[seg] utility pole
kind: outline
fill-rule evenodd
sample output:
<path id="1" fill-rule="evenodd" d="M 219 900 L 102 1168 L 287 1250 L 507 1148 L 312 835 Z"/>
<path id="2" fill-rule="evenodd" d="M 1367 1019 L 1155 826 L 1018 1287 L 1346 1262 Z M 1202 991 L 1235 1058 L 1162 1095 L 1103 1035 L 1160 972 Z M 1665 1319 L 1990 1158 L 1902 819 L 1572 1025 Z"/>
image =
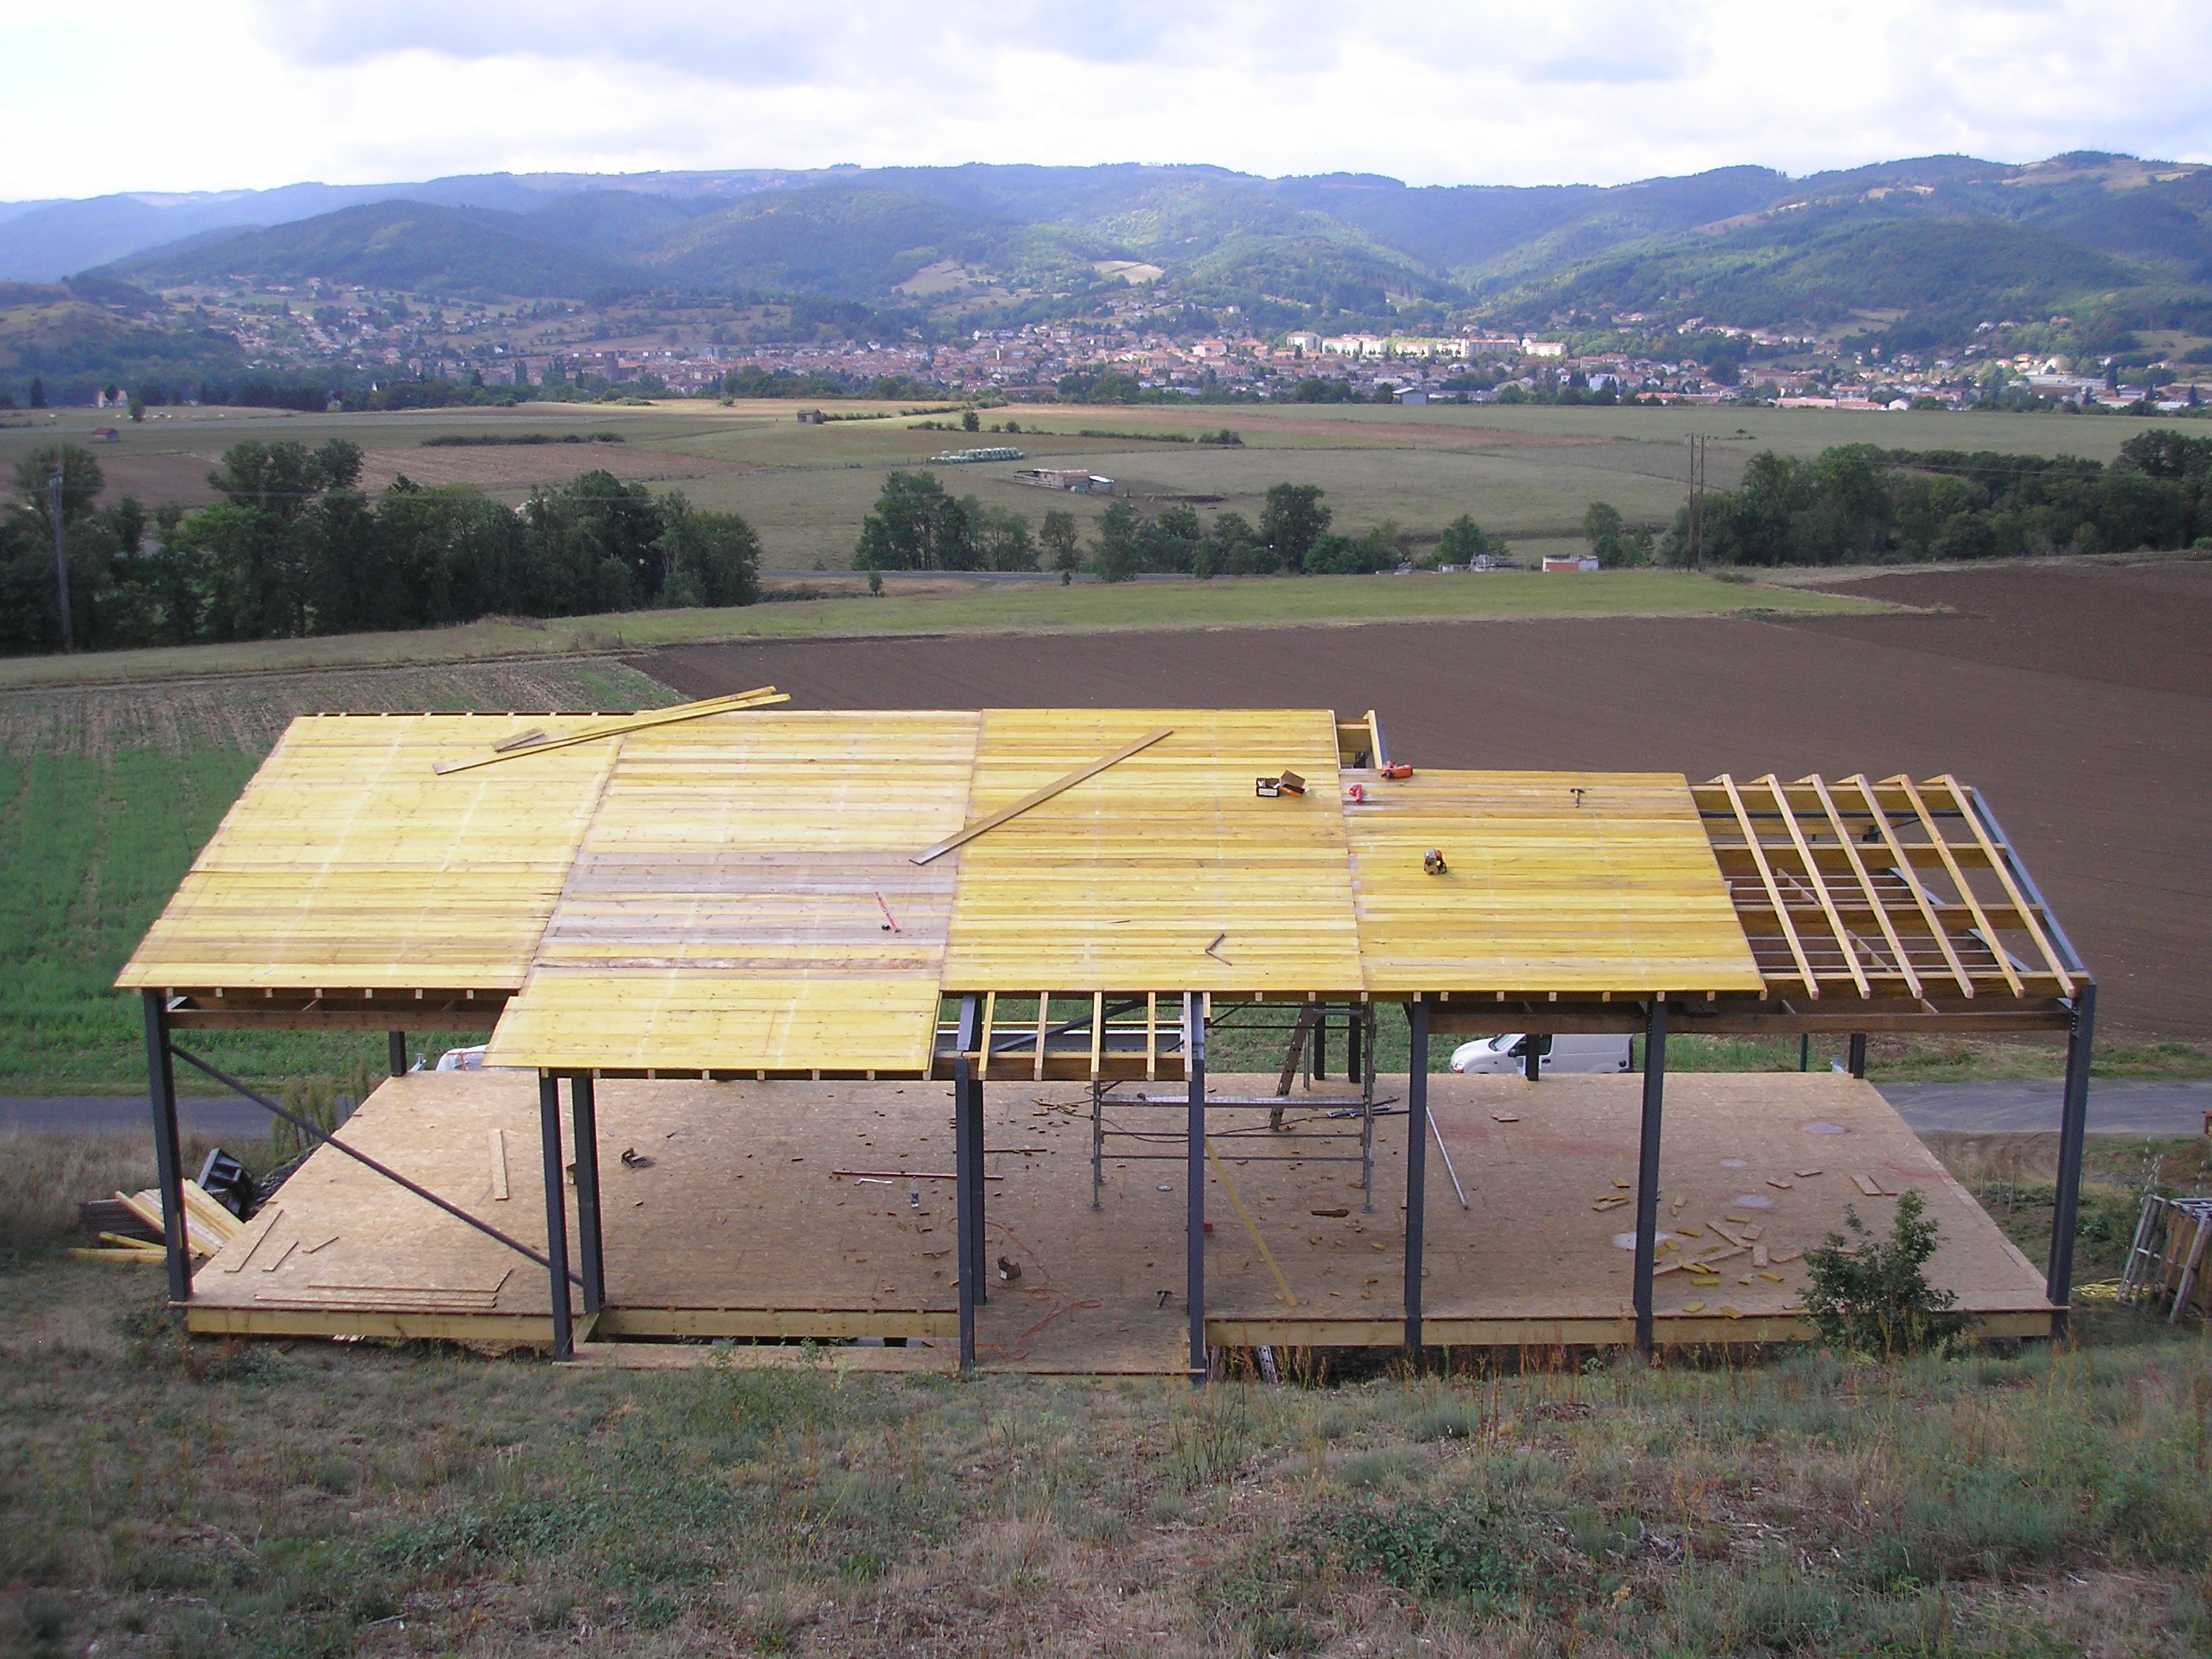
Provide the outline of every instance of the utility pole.
<path id="1" fill-rule="evenodd" d="M 1690 452 L 1687 568 L 1693 570 L 1702 569 L 1702 540 L 1705 510 L 1706 436 L 1692 435 L 1687 440 Z"/>
<path id="2" fill-rule="evenodd" d="M 63 520 L 64 475 L 58 465 L 50 475 L 48 482 L 53 532 L 61 633 L 64 653 L 73 653 L 73 635 L 67 557 Z"/>

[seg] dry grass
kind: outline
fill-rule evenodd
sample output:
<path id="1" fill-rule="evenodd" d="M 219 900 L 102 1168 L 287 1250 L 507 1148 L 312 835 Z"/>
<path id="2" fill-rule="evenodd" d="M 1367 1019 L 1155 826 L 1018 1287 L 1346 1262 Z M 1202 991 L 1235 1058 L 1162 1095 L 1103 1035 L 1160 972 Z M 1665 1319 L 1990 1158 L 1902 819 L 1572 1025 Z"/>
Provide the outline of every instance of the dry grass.
<path id="1" fill-rule="evenodd" d="M 988 1377 L 969 1382 L 812 1370 L 583 1370 L 380 1346 L 179 1344 L 153 1310 L 157 1274 L 48 1263 L 0 1277 L 1 1638 L 22 1653 L 465 1654 L 1150 1655 L 2062 1654 L 2181 1656 L 2212 1639 L 2203 1585 L 2212 1355 L 2117 1315 L 2093 1322 L 2094 1347 L 1869 1367 L 1808 1355 L 1765 1366 L 1656 1370 L 1595 1367 L 1307 1387 Z"/>

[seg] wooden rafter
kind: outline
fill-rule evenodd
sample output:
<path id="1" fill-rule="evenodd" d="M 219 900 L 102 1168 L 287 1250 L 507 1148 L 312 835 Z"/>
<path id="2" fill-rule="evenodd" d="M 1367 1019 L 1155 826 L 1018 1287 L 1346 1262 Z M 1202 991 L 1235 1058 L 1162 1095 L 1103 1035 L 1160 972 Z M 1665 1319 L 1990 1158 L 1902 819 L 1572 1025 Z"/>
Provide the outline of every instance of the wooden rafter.
<path id="1" fill-rule="evenodd" d="M 1910 864 L 1869 780 L 1862 772 L 1844 781 L 1858 791 L 1866 802 L 1900 878 L 1911 891 L 1922 918 L 1938 946 L 1961 994 L 1968 999 L 1976 995 L 1972 977 L 1958 954 L 1920 883 L 1913 878 Z"/>
<path id="2" fill-rule="evenodd" d="M 1838 911 L 1797 820 L 1796 811 L 1778 776 L 1771 773 L 1758 781 L 1769 789 L 1804 868 L 1808 884 L 1811 886 L 1831 927 L 1859 997 L 1870 1000 L 1872 990 Z"/>
<path id="3" fill-rule="evenodd" d="M 1725 773 L 1715 781 L 1724 791 L 1745 838 L 1747 849 L 1757 870 L 1784 939 L 1810 997 L 1817 999 L 1820 994 L 1819 984 L 1777 883 L 1775 876 L 1734 779 Z"/>
<path id="4" fill-rule="evenodd" d="M 1872 878 L 1858 852 L 1856 841 L 1846 826 L 1825 781 L 1814 774 L 1802 781 L 1812 786 L 1849 860 L 1854 876 L 1864 892 L 1881 933 L 1896 958 L 1898 969 L 1911 994 L 1917 998 L 1922 995 L 1921 980 L 1911 966 L 1902 940 L 1878 894 L 1875 891 Z"/>
<path id="5" fill-rule="evenodd" d="M 2062 995 L 2071 997 L 2075 993 L 2074 981 L 2056 952 L 2043 929 L 2035 909 L 2015 883 L 2008 860 L 1991 842 L 1966 788 L 1948 773 L 1934 780 L 1949 790 L 1984 855 L 1987 858 L 2008 897 L 2043 957 L 2049 971 L 2059 984 Z"/>
<path id="6" fill-rule="evenodd" d="M 1949 879 L 1953 882 L 2014 997 L 2025 997 L 2025 987 L 1949 844 L 1918 789 L 1908 775 L 1901 775 L 1885 781 L 1885 787 L 1898 787 L 1904 792 L 1929 841 L 1937 848 Z"/>

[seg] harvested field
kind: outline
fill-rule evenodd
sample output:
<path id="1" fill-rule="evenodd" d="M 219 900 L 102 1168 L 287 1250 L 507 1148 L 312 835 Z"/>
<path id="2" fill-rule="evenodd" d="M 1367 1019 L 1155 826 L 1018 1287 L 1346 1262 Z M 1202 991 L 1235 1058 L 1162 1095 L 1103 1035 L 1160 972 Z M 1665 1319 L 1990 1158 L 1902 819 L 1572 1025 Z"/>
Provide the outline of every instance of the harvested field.
<path id="1" fill-rule="evenodd" d="M 2105 1036 L 2212 1037 L 2212 945 L 2201 921 L 2212 907 L 2212 742 L 2207 739 L 2209 690 L 2193 690 L 2179 663 L 2202 655 L 2203 613 L 2156 584 L 2191 581 L 2196 566 L 2100 568 L 2007 595 L 2008 620 L 1908 616 L 1389 623 L 1316 629 L 763 643 L 675 648 L 633 659 L 643 672 L 694 696 L 774 682 L 803 707 L 1314 706 L 1380 710 L 1396 757 L 1449 767 L 1665 768 L 1698 775 L 1954 772 L 1984 790 L 2100 981 Z M 1883 596 L 1927 604 L 1962 577 L 1882 577 Z M 2015 641 L 2072 633 L 2109 642 L 2054 647 L 2043 667 L 2009 660 Z"/>
<path id="2" fill-rule="evenodd" d="M 1863 633 L 1840 617 L 1810 625 L 1843 639 L 1863 637 L 1954 659 L 2063 675 L 2075 679 L 2212 697 L 2212 655 L 2203 648 L 2212 639 L 2212 562 L 2176 561 L 2127 566 L 2060 563 L 1941 572 L 1887 574 L 1822 586 L 1826 591 L 1953 614 L 1882 617 L 1876 629 Z"/>

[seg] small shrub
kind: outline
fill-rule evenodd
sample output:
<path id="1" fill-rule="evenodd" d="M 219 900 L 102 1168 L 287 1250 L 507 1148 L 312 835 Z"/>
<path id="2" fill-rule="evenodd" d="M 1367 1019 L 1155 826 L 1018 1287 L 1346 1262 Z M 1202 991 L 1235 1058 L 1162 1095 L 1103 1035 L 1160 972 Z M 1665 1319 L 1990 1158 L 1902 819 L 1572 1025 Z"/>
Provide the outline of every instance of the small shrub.
<path id="1" fill-rule="evenodd" d="M 1314 1544 L 1355 1571 L 1374 1574 L 1401 1588 L 1430 1596 L 1463 1598 L 1480 1607 L 1497 1607 L 1525 1595 L 1534 1583 L 1536 1540 L 1524 1519 L 1486 1498 L 1462 1498 L 1444 1502 L 1417 1501 L 1387 1510 L 1358 1510 L 1309 1523 Z"/>
<path id="2" fill-rule="evenodd" d="M 1947 1343 L 1964 1328 L 1966 1320 L 1948 1311 L 1956 1303 L 1955 1294 L 1929 1285 L 1923 1268 L 1940 1244 L 1940 1225 L 1925 1216 L 1924 1200 L 1917 1189 L 1907 1189 L 1899 1198 L 1892 1232 L 1883 1240 L 1862 1221 L 1854 1207 L 1847 1208 L 1845 1219 L 1854 1241 L 1835 1233 L 1805 1255 L 1809 1283 L 1803 1300 L 1824 1345 L 1838 1352 L 1867 1353 L 1892 1358 Z"/>

